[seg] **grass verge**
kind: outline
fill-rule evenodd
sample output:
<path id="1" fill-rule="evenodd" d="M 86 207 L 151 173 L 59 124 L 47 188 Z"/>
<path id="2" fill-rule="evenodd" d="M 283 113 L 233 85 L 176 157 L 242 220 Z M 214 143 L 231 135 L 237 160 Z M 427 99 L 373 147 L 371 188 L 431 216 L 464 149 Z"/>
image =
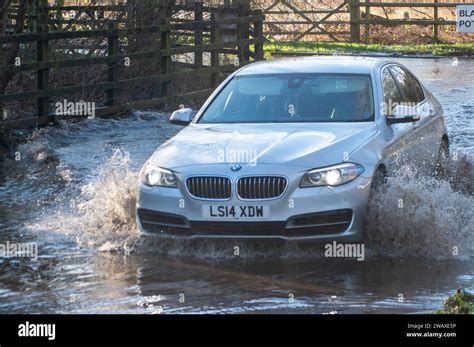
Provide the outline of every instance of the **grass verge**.
<path id="1" fill-rule="evenodd" d="M 299 52 L 304 52 L 330 54 L 331 53 L 354 53 L 358 54 L 367 53 L 383 53 L 392 54 L 415 55 L 452 56 L 474 56 L 474 42 L 447 44 L 400 45 L 363 44 L 353 43 L 339 43 L 323 42 L 301 41 L 267 41 L 264 45 L 265 59 L 271 59 L 271 52 L 278 52 L 288 53 Z"/>
<path id="2" fill-rule="evenodd" d="M 467 292 L 459 288 L 456 293 L 448 298 L 444 303 L 442 309 L 438 310 L 437 313 L 444 314 L 474 314 L 474 295 Z"/>

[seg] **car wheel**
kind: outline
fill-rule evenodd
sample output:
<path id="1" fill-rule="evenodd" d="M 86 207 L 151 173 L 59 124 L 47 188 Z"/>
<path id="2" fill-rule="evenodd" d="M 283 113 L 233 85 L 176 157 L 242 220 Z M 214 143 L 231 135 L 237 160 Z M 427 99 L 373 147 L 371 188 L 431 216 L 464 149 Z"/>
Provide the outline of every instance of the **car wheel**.
<path id="1" fill-rule="evenodd" d="M 383 168 L 379 168 L 374 175 L 372 182 L 370 197 L 371 197 L 379 190 L 384 188 L 387 181 L 387 175 L 384 169 Z"/>
<path id="2" fill-rule="evenodd" d="M 447 144 L 443 141 L 439 149 L 437 163 L 436 161 L 435 173 L 436 177 L 443 179 L 447 179 L 448 175 L 449 152 L 449 148 Z"/>
<path id="3" fill-rule="evenodd" d="M 376 207 L 375 196 L 376 198 L 377 193 L 383 192 L 386 188 L 387 176 L 385 169 L 379 168 L 374 175 L 372 181 L 371 189 L 369 194 L 369 198 L 368 202 L 366 219 L 365 226 L 366 232 L 370 226 L 374 227 L 377 223 L 379 219 L 379 213 Z"/>

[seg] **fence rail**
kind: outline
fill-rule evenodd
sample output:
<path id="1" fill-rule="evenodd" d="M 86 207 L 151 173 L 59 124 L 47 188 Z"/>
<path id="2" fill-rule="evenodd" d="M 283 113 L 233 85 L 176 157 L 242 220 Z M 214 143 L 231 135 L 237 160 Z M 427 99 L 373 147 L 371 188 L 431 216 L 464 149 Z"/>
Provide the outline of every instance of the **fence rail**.
<path id="1" fill-rule="evenodd" d="M 20 45 L 31 44 L 36 45 L 36 59 L 19 64 L 0 65 L 0 74 L 16 74 L 22 72 L 35 72 L 38 87 L 33 90 L 8 92 L 0 95 L 0 112 L 6 103 L 36 100 L 36 115 L 12 119 L 8 118 L 0 119 L 0 129 L 20 127 L 28 125 L 41 125 L 56 121 L 59 115 L 52 111 L 52 98 L 85 93 L 106 93 L 106 102 L 95 110 L 98 116 L 121 112 L 135 108 L 151 107 L 179 101 L 205 97 L 210 94 L 225 75 L 254 60 L 263 60 L 263 16 L 262 11 L 243 6 L 212 7 L 200 4 L 196 6 L 179 6 L 178 11 L 190 11 L 191 20 L 182 21 L 171 21 L 158 25 L 131 27 L 121 27 L 120 21 L 108 21 L 108 27 L 104 29 L 70 31 L 57 29 L 51 18 L 59 11 L 98 11 L 121 10 L 124 6 L 44 6 L 38 8 L 36 31 L 17 34 L 8 34 L 0 36 L 0 45 L 7 49 L 14 44 Z M 56 86 L 50 85 L 51 72 L 56 69 L 87 67 L 106 65 L 106 80 L 94 83 L 81 83 L 72 85 Z M 76 40 L 99 39 L 101 48 L 106 54 L 76 58 L 51 59 L 51 42 Z M 136 61 L 142 59 L 152 59 L 159 64 L 159 72 L 150 75 L 128 78 L 121 76 L 118 66 L 126 59 Z M 159 83 L 161 87 L 158 97 L 124 102 L 117 102 L 117 92 L 147 82 Z M 190 91 L 178 92 L 170 90 L 173 81 L 193 81 L 197 78 L 209 79 L 208 87 Z M 153 33 L 159 38 L 157 46 L 145 51 L 128 51 L 128 45 L 137 37 L 147 37 Z M 192 57 L 191 63 L 178 60 L 183 56 Z M 233 59 L 234 64 L 221 62 L 224 54 L 227 61 Z"/>

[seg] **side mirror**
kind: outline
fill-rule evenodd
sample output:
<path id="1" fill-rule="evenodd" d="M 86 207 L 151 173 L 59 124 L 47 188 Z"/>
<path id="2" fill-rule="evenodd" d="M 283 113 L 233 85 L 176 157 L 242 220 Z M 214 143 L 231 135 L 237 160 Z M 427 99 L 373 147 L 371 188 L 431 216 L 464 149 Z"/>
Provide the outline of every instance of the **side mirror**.
<path id="1" fill-rule="evenodd" d="M 392 124 L 405 123 L 412 123 L 420 120 L 420 116 L 418 114 L 417 108 L 412 106 L 406 105 L 397 105 L 393 108 L 392 115 L 386 115 L 387 122 L 390 126 Z"/>
<path id="2" fill-rule="evenodd" d="M 188 108 L 183 108 L 177 110 L 173 112 L 170 118 L 170 122 L 171 124 L 182 125 L 187 125 L 191 122 L 192 118 L 192 109 Z"/>
<path id="3" fill-rule="evenodd" d="M 420 116 L 418 115 L 412 115 L 410 116 L 405 116 L 401 117 L 393 116 L 387 116 L 386 118 L 389 125 L 401 123 L 411 123 L 416 122 L 420 120 Z"/>

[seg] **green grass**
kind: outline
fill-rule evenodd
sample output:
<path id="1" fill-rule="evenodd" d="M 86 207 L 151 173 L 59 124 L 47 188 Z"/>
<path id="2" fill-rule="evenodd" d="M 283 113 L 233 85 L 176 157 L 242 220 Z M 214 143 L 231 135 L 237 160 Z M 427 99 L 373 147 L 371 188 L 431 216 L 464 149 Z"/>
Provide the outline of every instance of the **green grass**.
<path id="1" fill-rule="evenodd" d="M 474 42 L 465 43 L 445 44 L 408 45 L 391 45 L 369 44 L 345 43 L 332 43 L 322 42 L 300 41 L 268 41 L 264 44 L 265 58 L 271 60 L 271 52 L 282 52 L 286 53 L 299 52 L 324 53 L 333 53 L 337 52 L 344 53 L 370 53 L 374 52 L 393 53 L 412 55 L 456 56 L 469 55 L 474 57 Z"/>
<path id="2" fill-rule="evenodd" d="M 464 291 L 464 290 L 459 289 L 456 293 L 448 298 L 443 304 L 443 308 L 437 311 L 437 313 L 444 314 L 474 314 L 474 295 Z"/>

